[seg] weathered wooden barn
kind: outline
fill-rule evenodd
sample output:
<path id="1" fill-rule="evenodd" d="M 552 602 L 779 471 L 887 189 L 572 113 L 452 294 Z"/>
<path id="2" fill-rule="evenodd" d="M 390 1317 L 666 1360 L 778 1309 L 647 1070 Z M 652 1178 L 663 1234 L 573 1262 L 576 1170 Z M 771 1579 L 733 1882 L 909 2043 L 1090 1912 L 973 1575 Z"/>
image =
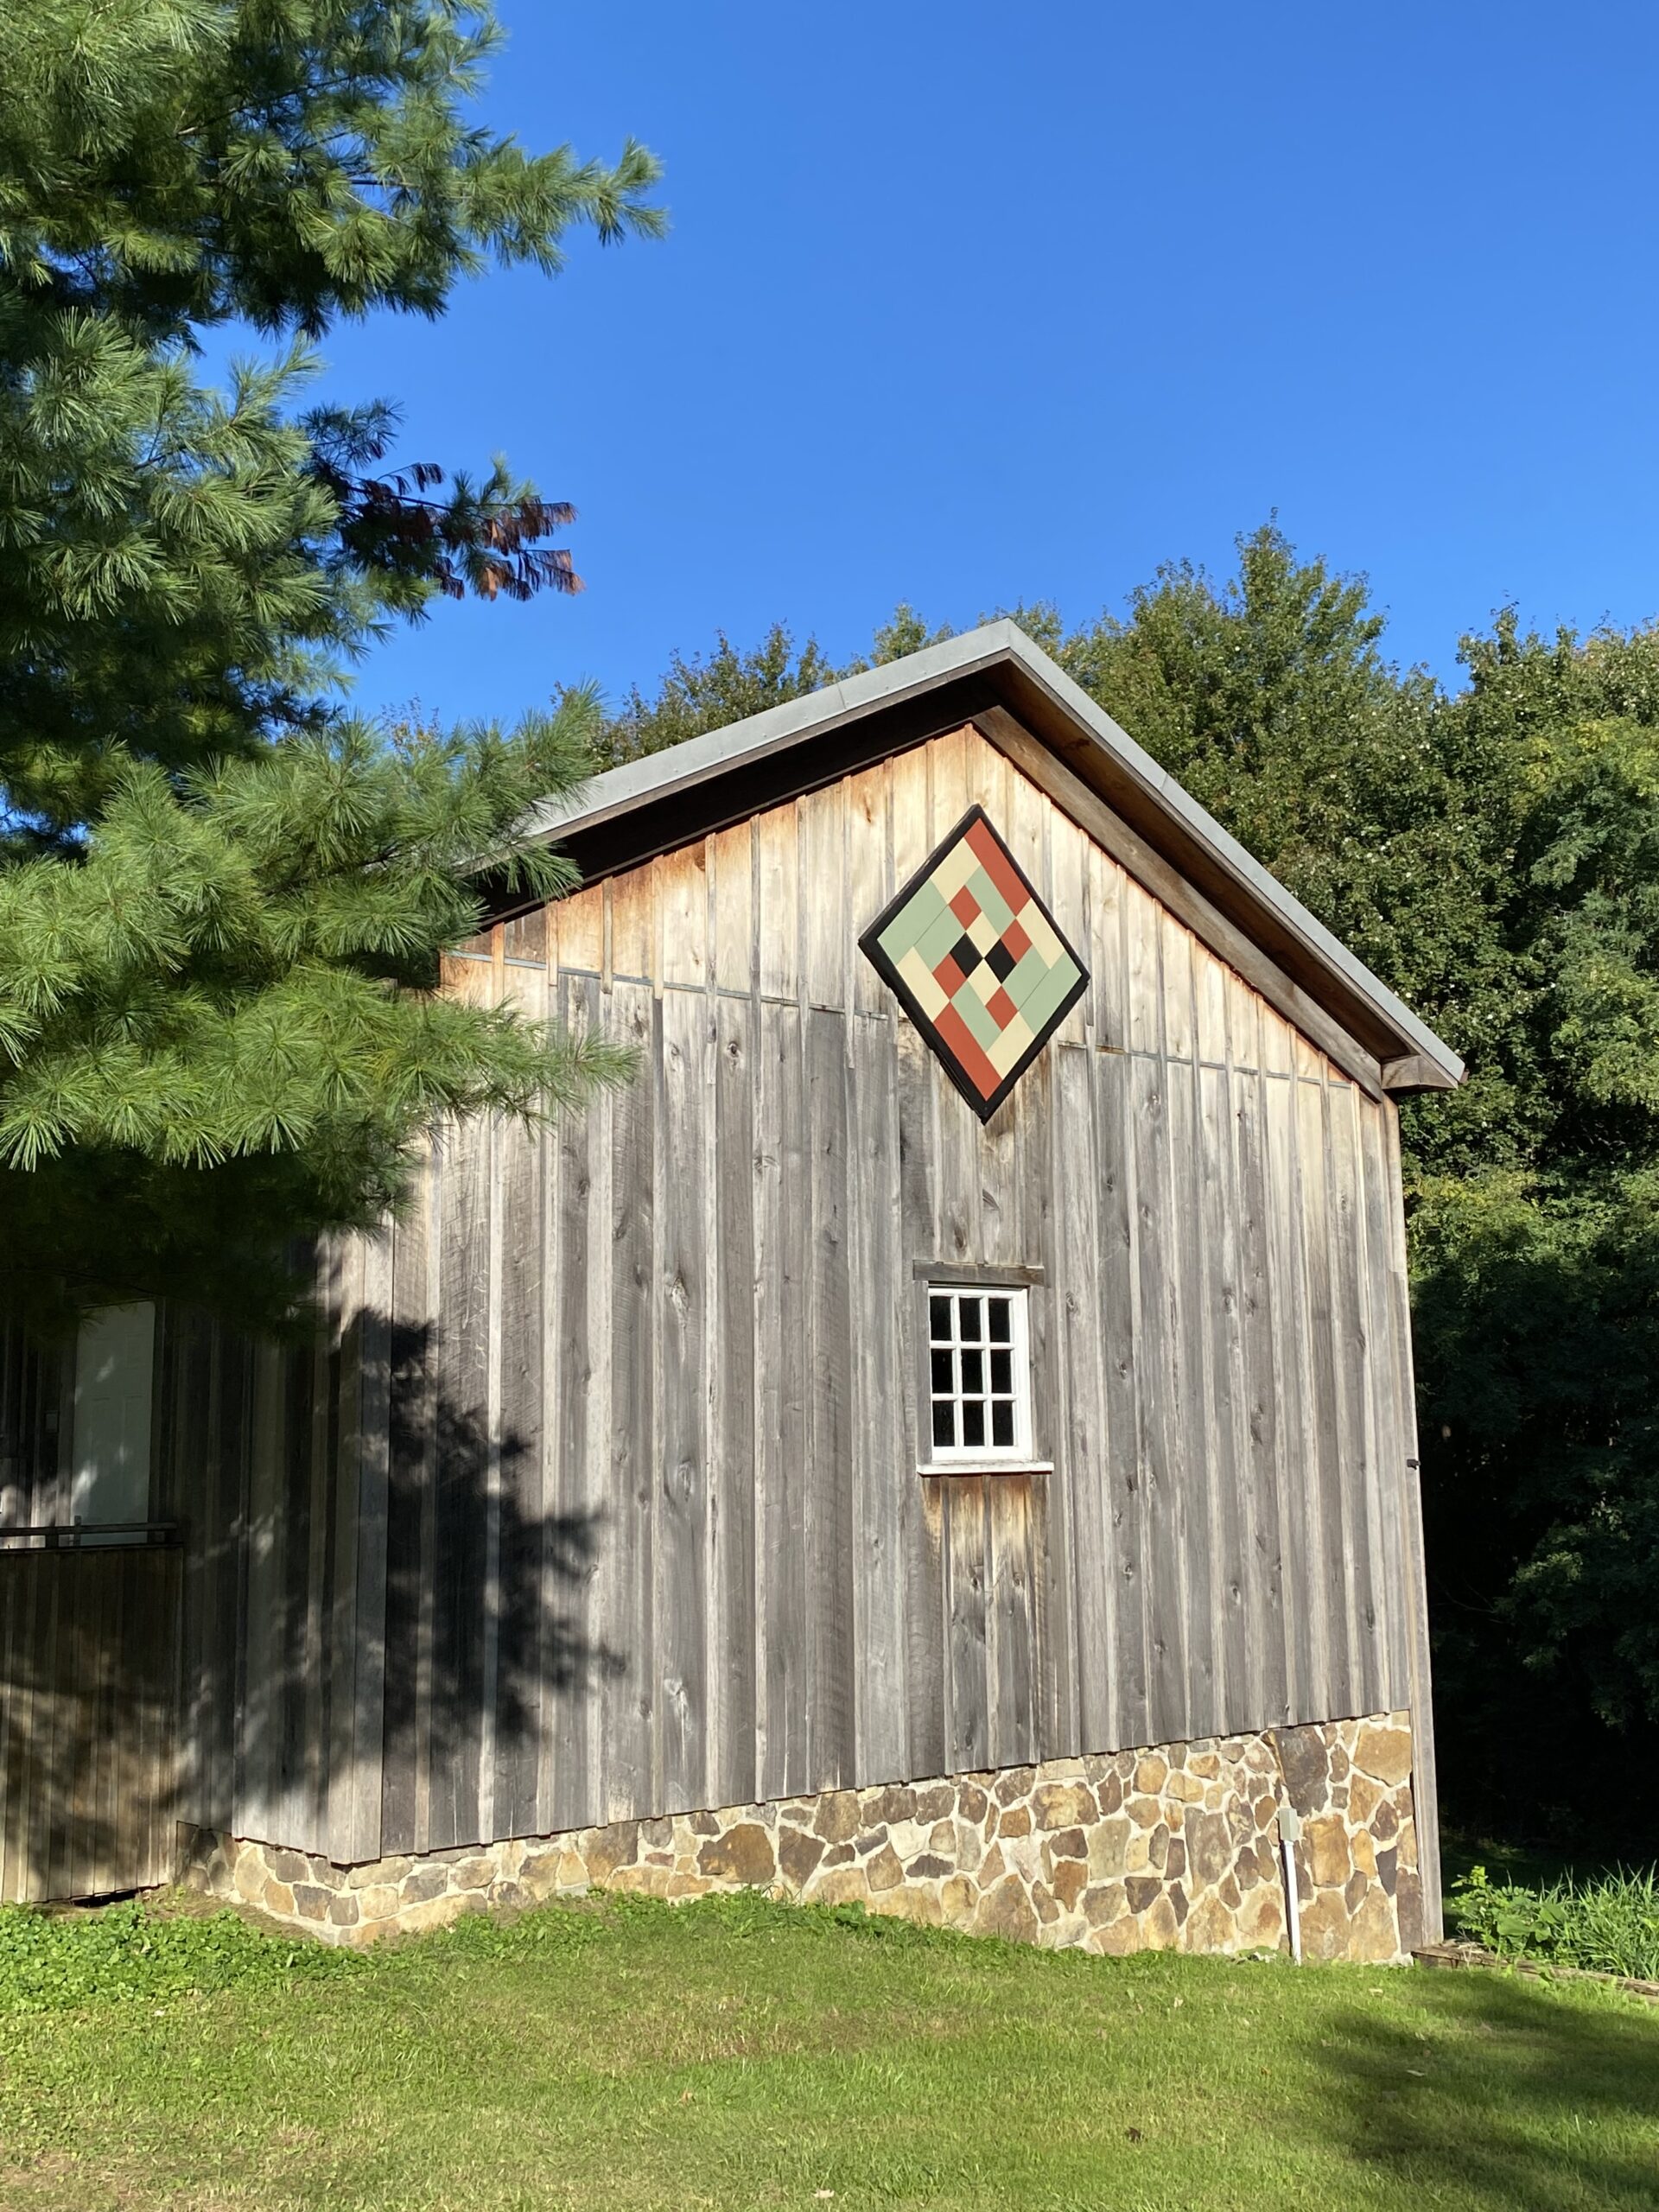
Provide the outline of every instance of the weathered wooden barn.
<path id="1" fill-rule="evenodd" d="M 635 1078 L 543 1135 L 484 1122 L 442 1132 L 406 1217 L 322 1259 L 323 1334 L 303 1353 L 238 1341 L 189 1313 L 130 1309 L 89 1326 L 73 1358 L 10 1346 L 0 1382 L 0 1897 L 65 1897 L 188 1877 L 340 1941 L 603 1881 L 679 1897 L 741 1882 L 1046 1942 L 1227 1949 L 1298 1942 L 1312 1955 L 1389 1959 L 1438 1927 L 1435 1798 L 1396 1114 L 1400 1092 L 1457 1083 L 1461 1064 L 1018 631 L 1001 622 L 595 779 L 576 810 L 537 825 L 577 858 L 586 887 L 555 908 L 506 912 L 449 963 L 451 988 L 602 1029 L 638 1049 Z"/>

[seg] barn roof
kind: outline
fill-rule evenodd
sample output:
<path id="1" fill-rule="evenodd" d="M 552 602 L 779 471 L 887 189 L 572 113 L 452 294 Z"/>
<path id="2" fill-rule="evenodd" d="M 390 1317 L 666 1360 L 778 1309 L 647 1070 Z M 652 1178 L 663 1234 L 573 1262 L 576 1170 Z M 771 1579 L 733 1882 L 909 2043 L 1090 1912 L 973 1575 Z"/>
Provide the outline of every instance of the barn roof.
<path id="1" fill-rule="evenodd" d="M 1000 620 L 741 721 L 596 775 L 571 804 L 549 804 L 532 817 L 530 834 L 565 846 L 591 881 L 970 721 L 1310 1038 L 1370 1087 L 1398 1091 L 1454 1087 L 1465 1072 L 1461 1058 L 1275 880 L 1011 620 Z"/>

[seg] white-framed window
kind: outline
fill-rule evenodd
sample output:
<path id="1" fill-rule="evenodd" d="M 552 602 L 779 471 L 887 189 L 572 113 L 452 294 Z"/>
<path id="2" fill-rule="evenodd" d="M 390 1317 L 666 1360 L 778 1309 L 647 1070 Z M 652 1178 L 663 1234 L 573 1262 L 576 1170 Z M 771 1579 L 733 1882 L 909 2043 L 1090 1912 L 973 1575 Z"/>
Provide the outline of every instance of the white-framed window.
<path id="1" fill-rule="evenodd" d="M 929 1283 L 926 1287 L 928 1325 L 928 1394 L 926 1436 L 931 1465 L 1029 1461 L 1033 1451 L 1027 1290 L 994 1283 Z"/>

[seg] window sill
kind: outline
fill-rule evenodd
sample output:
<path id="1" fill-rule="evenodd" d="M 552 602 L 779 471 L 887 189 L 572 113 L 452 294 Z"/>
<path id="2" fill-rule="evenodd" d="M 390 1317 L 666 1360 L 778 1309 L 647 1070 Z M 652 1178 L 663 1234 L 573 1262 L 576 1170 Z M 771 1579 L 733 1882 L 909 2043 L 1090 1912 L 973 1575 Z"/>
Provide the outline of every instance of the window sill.
<path id="1" fill-rule="evenodd" d="M 987 1457 L 978 1459 L 969 1458 L 941 1462 L 918 1463 L 918 1476 L 925 1478 L 992 1476 L 1027 1476 L 1053 1472 L 1053 1461 L 1022 1456 L 1010 1457 Z"/>
<path id="2" fill-rule="evenodd" d="M 0 1525 L 0 1552 L 14 1547 L 20 1550 L 63 1550 L 156 1549 L 177 1548 L 181 1537 L 178 1524 L 171 1522 L 73 1522 L 30 1525 Z"/>

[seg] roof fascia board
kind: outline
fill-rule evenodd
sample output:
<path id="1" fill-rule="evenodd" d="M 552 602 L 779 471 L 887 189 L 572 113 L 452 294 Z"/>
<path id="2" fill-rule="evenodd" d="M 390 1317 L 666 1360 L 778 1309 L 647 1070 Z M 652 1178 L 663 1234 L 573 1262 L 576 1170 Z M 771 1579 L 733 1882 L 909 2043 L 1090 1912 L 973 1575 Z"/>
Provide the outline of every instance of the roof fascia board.
<path id="1" fill-rule="evenodd" d="M 715 776 L 733 772 L 882 709 L 906 704 L 937 690 L 943 681 L 957 680 L 995 668 L 1007 657 L 1001 632 L 1014 626 L 999 622 L 851 677 L 757 715 L 600 773 L 570 800 L 550 803 L 533 810 L 524 827 L 529 839 L 543 841 L 591 828 L 639 804 L 689 790 Z M 980 640 L 977 651 L 963 652 L 962 646 Z"/>
<path id="2" fill-rule="evenodd" d="M 645 790 L 628 804 L 583 811 L 540 834 L 558 840 L 588 884 L 641 864 L 658 854 L 677 848 L 965 726 L 995 702 L 995 689 L 985 677 L 970 676 L 916 692 L 874 715 L 852 716 L 795 743 L 768 747 L 744 755 L 733 767 Z M 492 911 L 499 919 L 528 903 L 522 898 Z"/>

